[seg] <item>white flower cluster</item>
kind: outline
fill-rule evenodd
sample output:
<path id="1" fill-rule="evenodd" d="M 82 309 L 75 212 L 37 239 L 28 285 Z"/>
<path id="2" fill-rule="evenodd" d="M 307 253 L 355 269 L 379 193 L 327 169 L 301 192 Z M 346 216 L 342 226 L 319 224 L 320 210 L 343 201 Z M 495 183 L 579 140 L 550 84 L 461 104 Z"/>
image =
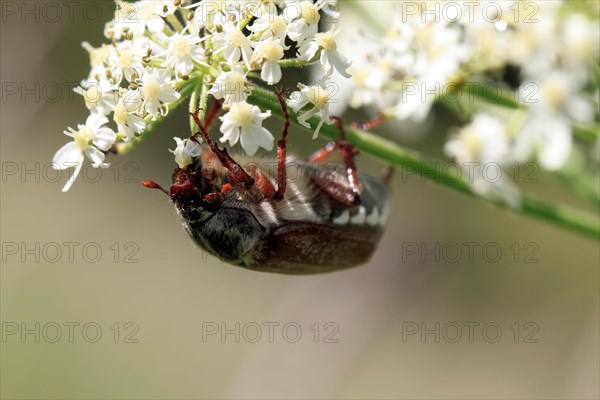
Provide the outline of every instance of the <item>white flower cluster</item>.
<path id="1" fill-rule="evenodd" d="M 130 2 L 116 0 L 115 18 L 106 24 L 104 34 L 111 42 L 96 48 L 84 41 L 83 46 L 89 53 L 91 67 L 90 74 L 75 91 L 83 97 L 90 114 L 87 123 L 64 132 L 74 140 L 62 147 L 54 156 L 54 166 L 59 169 L 76 168 L 63 191 L 68 190 L 77 176 L 86 156 L 95 167 L 106 167 L 105 153 L 121 144 L 133 140 L 145 130 L 148 123 L 168 114 L 170 107 L 181 99 L 184 89 L 202 84 L 209 88 L 207 94 L 223 100 L 226 113 L 222 118 L 220 142 L 234 145 L 239 142 L 249 156 L 261 148 L 272 150 L 274 142 L 272 134 L 261 125 L 271 113 L 247 102 L 252 89 L 251 78 L 258 77 L 268 85 L 276 85 L 282 78 L 282 65 L 301 66 L 320 63 L 326 80 L 335 71 L 347 78 L 350 61 L 337 51 L 335 36 L 338 31 L 319 32 L 319 21 L 324 13 L 331 13 L 336 0 L 257 0 L 217 1 L 209 0 L 193 3 L 189 0 L 145 0 Z M 323 123 L 330 123 L 327 91 L 321 89 L 322 83 L 310 88 L 301 87 L 291 105 L 298 112 L 302 123 L 309 126 L 306 121 L 310 116 L 320 115 Z M 199 155 L 200 149 L 194 141 L 176 139 L 177 147 L 173 152 L 179 166 L 184 169 Z M 295 57 L 286 58 L 286 50 L 295 49 Z"/>
<path id="2" fill-rule="evenodd" d="M 573 126 L 592 126 L 598 115 L 598 67 L 600 28 L 597 11 L 589 13 L 569 12 L 569 5 L 558 2 L 540 2 L 535 22 L 524 20 L 519 23 L 508 24 L 506 30 L 502 30 L 494 35 L 484 33 L 486 28 L 477 24 L 473 27 L 472 37 L 477 38 L 478 42 L 473 53 L 479 68 L 485 68 L 489 71 L 509 65 L 518 67 L 520 71 L 520 85 L 511 97 L 521 103 L 519 109 L 509 110 L 503 108 L 475 109 L 472 122 L 450 138 L 445 147 L 446 154 L 454 158 L 460 163 L 474 161 L 483 165 L 492 163 L 501 167 L 509 167 L 535 159 L 542 168 L 549 171 L 558 171 L 567 163 L 573 147 Z M 484 195 L 497 188 L 488 179 L 484 185 L 474 188 Z M 509 187 L 510 182 L 500 181 L 497 186 Z M 511 188 L 504 193 L 515 193 Z M 473 65 L 473 70 L 466 73 L 478 72 Z"/>
<path id="3" fill-rule="evenodd" d="M 349 106 L 356 108 L 371 106 L 378 110 L 382 110 L 400 120 L 411 119 L 421 123 L 427 116 L 432 104 L 442 89 L 455 79 L 470 56 L 472 49 L 465 37 L 465 33 L 460 25 L 431 15 L 424 16 L 413 14 L 406 16 L 395 12 L 391 25 L 383 35 L 379 35 L 375 38 L 370 34 L 357 37 L 353 44 L 358 50 L 352 54 L 351 81 L 352 88 L 349 98 Z"/>
<path id="4" fill-rule="evenodd" d="M 460 108 L 462 114 L 471 117 L 472 123 L 451 137 L 444 151 L 460 163 L 495 163 L 502 167 L 534 159 L 546 170 L 555 171 L 564 166 L 572 150 L 573 126 L 593 126 L 598 117 L 598 67 L 600 31 L 597 2 L 572 3 L 556 1 L 523 2 L 499 1 L 495 2 L 453 2 L 450 8 L 442 2 L 420 2 L 421 11 L 398 3 L 392 26 L 382 37 L 375 40 L 368 34 L 362 34 L 364 44 L 352 54 L 352 83 L 348 103 L 353 108 L 367 106 L 383 112 L 388 117 L 423 121 L 436 101 Z M 470 93 L 489 84 L 519 105 L 515 110 L 493 104 L 493 96 L 474 96 Z M 512 87 L 503 80 L 503 71 L 513 70 L 519 87 Z M 462 99 L 470 104 L 456 102 L 456 94 L 464 89 Z M 483 193 L 490 188 L 475 185 L 476 190 Z"/>

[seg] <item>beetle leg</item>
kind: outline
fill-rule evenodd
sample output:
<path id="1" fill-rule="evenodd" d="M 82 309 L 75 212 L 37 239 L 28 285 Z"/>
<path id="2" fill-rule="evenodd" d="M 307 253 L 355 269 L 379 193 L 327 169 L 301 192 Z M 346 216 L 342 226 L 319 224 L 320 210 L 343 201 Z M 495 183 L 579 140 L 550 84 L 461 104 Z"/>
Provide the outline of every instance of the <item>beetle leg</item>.
<path id="1" fill-rule="evenodd" d="M 394 175 L 395 171 L 394 167 L 392 166 L 388 166 L 385 170 L 383 175 L 382 178 L 382 179 L 388 187 Z"/>
<path id="2" fill-rule="evenodd" d="M 359 121 L 355 121 L 350 124 L 351 128 L 360 130 L 369 131 L 375 128 L 388 120 L 385 114 L 380 113 L 373 118 L 365 120 Z M 383 174 L 382 178 L 385 184 L 389 186 L 389 184 L 394 174 L 394 169 L 392 166 L 388 166 L 385 170 Z"/>
<path id="3" fill-rule="evenodd" d="M 336 142 L 329 142 L 325 147 L 317 151 L 310 156 L 307 161 L 311 163 L 317 163 L 322 162 L 334 151 L 338 148 L 338 146 Z"/>
<path id="4" fill-rule="evenodd" d="M 224 184 L 219 192 L 211 193 L 204 195 L 204 199 L 210 202 L 214 202 L 214 201 L 222 199 L 224 195 L 233 189 L 232 185 L 230 184 Z"/>
<path id="5" fill-rule="evenodd" d="M 277 190 L 274 195 L 275 199 L 279 200 L 283 199 L 286 188 L 286 143 L 290 122 L 290 117 L 284 97 L 285 90 L 281 90 L 276 92 L 280 104 L 284 115 L 284 124 L 282 136 L 278 142 L 277 152 L 278 158 L 278 169 Z"/>
<path id="6" fill-rule="evenodd" d="M 340 136 L 340 140 L 338 143 L 338 147 L 340 148 L 341 154 L 345 162 L 348 182 L 353 193 L 356 203 L 360 204 L 360 191 L 358 183 L 358 178 L 354 158 L 358 152 L 355 147 L 346 140 L 346 136 L 342 120 L 337 117 L 332 117 L 338 128 Z"/>
<path id="7" fill-rule="evenodd" d="M 360 121 L 355 121 L 350 124 L 351 128 L 356 129 L 368 131 L 371 130 L 385 122 L 387 118 L 383 113 L 379 113 L 377 116 L 371 119 Z"/>
<path id="8" fill-rule="evenodd" d="M 215 99 L 207 113 L 203 124 L 204 129 L 208 130 L 210 126 L 222 108 L 222 101 L 218 99 Z M 198 124 L 198 119 L 195 118 L 196 125 L 197 124 Z M 199 108 L 195 113 L 197 114 L 199 112 Z M 200 128 L 201 125 L 198 125 Z"/>
<path id="9" fill-rule="evenodd" d="M 315 175 L 312 179 L 315 185 L 322 191 L 326 193 L 336 201 L 349 207 L 359 205 L 361 201 L 360 196 L 355 193 L 352 188 L 338 180 L 332 178 L 330 174 L 322 172 Z"/>
<path id="10" fill-rule="evenodd" d="M 222 108 L 222 104 L 221 100 L 217 99 L 215 99 L 211 107 L 206 115 L 206 117 L 204 121 L 204 128 L 207 130 Z"/>
<path id="11" fill-rule="evenodd" d="M 220 149 L 218 147 L 211 139 L 204 125 L 200 121 L 198 117 L 199 108 L 193 113 L 191 115 L 198 126 L 199 126 L 201 135 L 206 141 L 210 148 L 220 161 L 225 168 L 231 172 L 233 179 L 246 189 L 250 189 L 254 184 L 254 180 L 228 153 L 226 148 Z M 196 134 L 191 137 L 193 139 L 198 135 Z"/>
<path id="12" fill-rule="evenodd" d="M 351 192 L 351 200 L 348 200 L 350 196 L 346 193 L 339 194 L 341 189 L 334 186 L 329 188 L 325 182 L 321 188 L 339 201 L 351 205 L 356 205 L 360 204 L 360 191 L 354 158 L 358 152 L 354 146 L 347 141 L 345 132 L 342 120 L 337 117 L 332 117 L 338 127 L 340 138 L 338 142 L 330 142 L 322 149 L 314 153 L 308 160 L 310 163 L 322 162 L 332 153 L 336 150 L 339 149 L 344 160 L 346 167 L 347 177 Z"/>

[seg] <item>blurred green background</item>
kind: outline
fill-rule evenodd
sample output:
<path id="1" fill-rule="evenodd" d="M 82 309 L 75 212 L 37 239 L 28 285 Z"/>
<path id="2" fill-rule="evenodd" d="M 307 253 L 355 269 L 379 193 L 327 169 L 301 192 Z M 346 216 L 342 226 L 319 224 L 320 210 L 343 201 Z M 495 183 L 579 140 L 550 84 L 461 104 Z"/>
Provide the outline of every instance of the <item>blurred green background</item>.
<path id="1" fill-rule="evenodd" d="M 116 165 L 96 179 L 96 170 L 86 167 L 69 193 L 60 193 L 67 173 L 57 183 L 50 165 L 54 152 L 69 139 L 60 132 L 85 120 L 87 112 L 80 98 L 68 91 L 89 73 L 88 55 L 79 44 L 85 39 L 97 47 L 112 5 L 106 0 L 96 23 L 84 20 L 76 7 L 72 23 L 65 14 L 55 22 L 29 15 L 3 16 L 1 36 L 1 141 L 2 181 L 1 200 L 2 236 L 1 301 L 1 398 L 529 398 L 599 398 L 599 249 L 597 241 L 483 204 L 432 183 L 396 174 L 393 187 L 391 220 L 379 249 L 369 265 L 321 276 L 284 276 L 252 272 L 226 265 L 196 248 L 179 224 L 172 206 L 160 193 L 143 189 L 141 179 L 151 179 L 167 185 L 173 166 L 173 136 L 186 136 L 188 128 L 186 114 L 180 109 L 131 155 L 107 158 Z M 414 145 L 425 153 L 438 156 L 451 120 L 441 111 L 429 137 Z M 540 182 L 524 188 L 549 198 L 565 200 L 570 197 L 549 177 L 540 175 Z M 309 132 L 292 130 L 290 149 L 306 155 L 324 143 L 308 141 Z M 359 159 L 359 169 L 377 173 L 384 167 L 366 156 Z M 222 325 L 240 334 L 208 335 L 208 329 Z M 448 249 L 434 254 L 406 252 L 415 247 Z M 402 142 L 392 124 L 381 132 Z M 33 249 L 39 243 L 39 262 L 23 248 Z M 33 330 L 39 322 L 39 344 L 35 332 L 22 336 L 22 328 Z M 66 242 L 77 242 L 71 263 Z M 503 251 L 497 263 L 490 260 L 496 247 Z M 471 260 L 466 249 L 471 242 L 478 243 Z M 437 323 L 439 340 L 433 332 L 421 337 L 423 327 L 434 331 Z M 253 344 L 257 324 L 263 336 Z M 303 330 L 297 342 L 292 343 L 298 326 Z M 269 323 L 274 323 L 273 340 L 269 341 Z M 464 251 L 454 263 L 456 245 Z M 487 254 L 481 249 L 490 242 L 494 246 Z M 59 325 L 63 335 L 52 343 Z M 475 324 L 471 341 L 467 324 Z M 98 246 L 103 252 L 91 263 Z M 525 256 L 536 250 L 531 264 Z M 280 121 L 272 121 L 274 131 L 279 129 Z M 286 335 L 282 327 L 294 323 Z M 73 327 L 72 343 L 69 339 L 69 324 Z M 96 342 L 96 326 L 103 331 Z M 63 250 L 57 257 L 54 242 Z M 455 341 L 457 326 L 463 335 Z M 35 2 L 16 2 L 34 7 Z"/>

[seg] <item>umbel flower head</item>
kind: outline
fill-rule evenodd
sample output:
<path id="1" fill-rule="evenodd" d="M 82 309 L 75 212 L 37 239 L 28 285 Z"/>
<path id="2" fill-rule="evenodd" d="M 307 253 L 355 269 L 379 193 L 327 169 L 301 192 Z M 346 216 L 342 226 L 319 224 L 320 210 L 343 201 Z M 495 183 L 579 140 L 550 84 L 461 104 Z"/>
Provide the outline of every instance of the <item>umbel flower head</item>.
<path id="1" fill-rule="evenodd" d="M 91 114 L 86 124 L 65 132 L 75 140 L 59 150 L 55 157 L 58 168 L 77 168 L 64 189 L 69 190 L 86 157 L 97 167 L 106 167 L 105 157 L 110 148 L 118 152 L 132 147 L 144 138 L 147 130 L 165 117 L 188 96 L 198 102 L 190 105 L 191 109 L 210 102 L 210 98 L 224 101 L 225 115 L 221 116 L 220 141 L 234 147 L 239 143 L 247 155 L 254 155 L 259 149 L 272 150 L 275 137 L 261 125 L 272 113 L 248 102 L 249 96 L 257 85 L 273 86 L 281 82 L 286 66 L 296 67 L 314 65 L 322 71 L 323 81 L 337 72 L 347 78 L 350 62 L 337 48 L 336 39 L 339 29 L 319 32 L 319 22 L 336 1 L 290 0 L 201 1 L 181 0 L 144 0 L 133 2 L 117 0 L 114 19 L 107 22 L 104 31 L 107 42 L 96 47 L 84 40 L 83 45 L 90 57 L 90 73 L 74 91 L 83 96 L 85 104 Z M 311 90 L 302 92 L 301 102 L 306 108 L 300 115 L 301 124 L 308 126 L 307 119 L 315 114 L 321 118 L 316 134 L 324 123 L 331 124 L 327 105 L 328 95 L 316 96 Z M 188 167 L 202 150 L 196 142 L 177 138 L 176 150 L 171 150 L 180 168 Z M 323 87 L 322 82 L 309 87 Z"/>
<path id="2" fill-rule="evenodd" d="M 381 20 L 377 27 L 362 23 L 360 13 L 352 20 L 360 23 L 352 31 L 340 30 L 336 50 L 349 55 L 353 65 L 347 70 L 353 74 L 350 80 L 337 80 L 341 92 L 348 92 L 347 106 L 363 109 L 369 113 L 397 120 L 411 131 L 431 117 L 434 103 L 460 116 L 463 127 L 448 136 L 444 153 L 466 169 L 462 171 L 466 176 L 475 163 L 481 167 L 491 163 L 500 166 L 505 177 L 517 166 L 532 162 L 546 171 L 573 174 L 573 180 L 581 179 L 582 174 L 597 178 L 596 172 L 577 174 L 573 166 L 593 153 L 577 146 L 578 138 L 588 145 L 590 140 L 598 145 L 599 98 L 598 91 L 600 80 L 598 67 L 600 31 L 600 9 L 597 2 L 537 1 L 525 3 L 497 2 L 491 15 L 487 2 L 455 3 L 458 9 L 454 20 L 446 13 L 447 9 L 420 1 L 412 13 L 402 13 L 403 9 L 397 2 L 378 3 Z M 479 193 L 489 193 L 490 186 L 495 186 L 511 197 L 516 192 L 501 180 L 489 179 L 486 184 L 471 187 Z M 306 42 L 302 50 L 305 58 L 310 58 L 315 48 L 329 48 L 323 44 L 325 32 L 315 35 L 316 43 Z M 534 20 L 515 17 L 514 10 L 525 5 L 537 8 Z M 322 51 L 320 57 L 328 58 L 334 70 L 336 61 L 331 51 Z M 338 104 L 336 112 L 345 109 Z M 386 29 L 382 35 L 376 28 Z M 509 203 L 518 204 L 513 197 Z"/>

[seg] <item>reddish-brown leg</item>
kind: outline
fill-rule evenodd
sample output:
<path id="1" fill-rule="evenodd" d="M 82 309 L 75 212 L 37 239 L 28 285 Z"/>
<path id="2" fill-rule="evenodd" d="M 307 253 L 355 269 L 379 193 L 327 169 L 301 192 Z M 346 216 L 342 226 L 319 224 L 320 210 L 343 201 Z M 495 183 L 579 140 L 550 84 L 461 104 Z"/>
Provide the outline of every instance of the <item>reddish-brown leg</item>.
<path id="1" fill-rule="evenodd" d="M 282 136 L 278 142 L 277 155 L 278 153 L 278 181 L 277 190 L 274 195 L 275 199 L 279 200 L 283 199 L 286 188 L 286 143 L 290 122 L 290 118 L 286 103 L 284 98 L 285 90 L 281 90 L 276 93 L 284 115 L 284 124 Z"/>
<path id="2" fill-rule="evenodd" d="M 321 190 L 340 203 L 349 206 L 355 206 L 360 204 L 360 196 L 356 195 L 349 186 L 337 180 L 331 179 L 331 175 L 325 172 L 314 175 L 313 180 L 314 184 Z"/>
<path id="3" fill-rule="evenodd" d="M 346 136 L 342 120 L 337 117 L 333 117 L 334 120 L 338 128 L 340 136 L 340 140 L 338 143 L 341 153 L 346 165 L 346 170 L 349 184 L 354 196 L 356 203 L 360 204 L 360 192 L 354 157 L 357 153 L 356 148 L 346 140 Z"/>
<path id="4" fill-rule="evenodd" d="M 330 142 L 323 148 L 317 151 L 310 156 L 307 161 L 311 163 L 318 163 L 322 162 L 333 152 L 338 149 L 338 146 L 336 142 Z"/>
<path id="5" fill-rule="evenodd" d="M 191 115 L 196 123 L 200 128 L 200 132 L 213 152 L 218 158 L 224 167 L 231 172 L 232 178 L 242 186 L 247 189 L 251 188 L 254 184 L 254 180 L 236 161 L 232 159 L 225 148 L 221 150 L 211 139 L 204 125 L 200 121 L 198 117 L 199 110 L 194 111 Z M 197 134 L 196 134 L 192 136 L 193 140 Z"/>
<path id="6" fill-rule="evenodd" d="M 233 188 L 231 184 L 227 184 L 223 185 L 220 192 L 212 193 L 211 193 L 204 195 L 204 199 L 210 202 L 215 202 L 213 201 L 221 200 L 225 194 L 232 190 L 232 188 Z"/>
<path id="7" fill-rule="evenodd" d="M 360 121 L 356 121 L 351 123 L 351 128 L 360 130 L 369 131 L 386 122 L 388 118 L 382 112 L 375 117 L 371 119 Z M 382 178 L 386 185 L 389 185 L 394 173 L 394 167 L 390 166 L 386 168 Z"/>
<path id="8" fill-rule="evenodd" d="M 204 122 L 204 129 L 208 130 L 210 126 L 222 108 L 222 102 L 221 100 L 215 99 L 211 107 L 206 115 Z"/>
<path id="9" fill-rule="evenodd" d="M 385 122 L 387 118 L 382 112 L 374 118 L 362 121 L 357 121 L 353 122 L 350 126 L 354 129 L 358 129 L 367 131 L 371 130 Z"/>
<path id="10" fill-rule="evenodd" d="M 332 182 L 329 178 L 322 176 L 316 177 L 315 183 L 324 191 L 340 202 L 349 206 L 360 204 L 360 191 L 354 158 L 357 152 L 354 146 L 347 141 L 345 132 L 342 120 L 336 117 L 332 117 L 338 128 L 341 139 L 337 142 L 330 142 L 322 149 L 314 153 L 308 160 L 310 163 L 318 163 L 324 161 L 330 154 L 339 149 L 345 163 L 349 187 Z"/>
<path id="11" fill-rule="evenodd" d="M 388 166 L 385 170 L 383 175 L 382 178 L 385 184 L 389 186 L 390 183 L 394 175 L 395 171 L 394 167 L 392 166 Z"/>

